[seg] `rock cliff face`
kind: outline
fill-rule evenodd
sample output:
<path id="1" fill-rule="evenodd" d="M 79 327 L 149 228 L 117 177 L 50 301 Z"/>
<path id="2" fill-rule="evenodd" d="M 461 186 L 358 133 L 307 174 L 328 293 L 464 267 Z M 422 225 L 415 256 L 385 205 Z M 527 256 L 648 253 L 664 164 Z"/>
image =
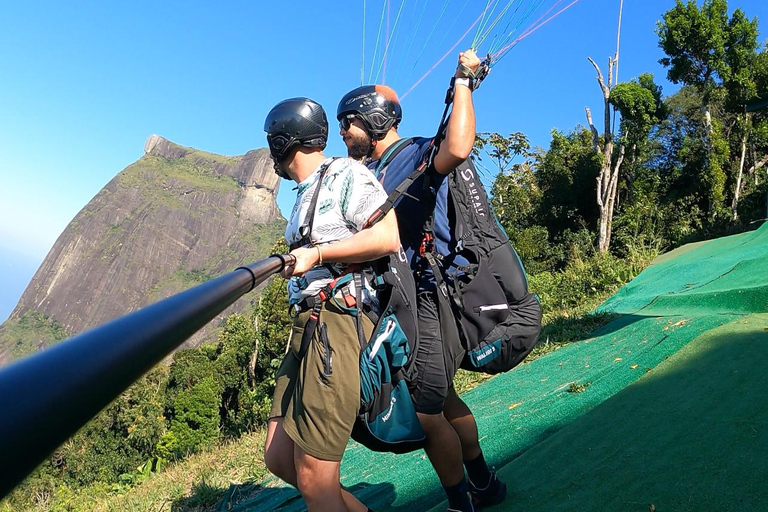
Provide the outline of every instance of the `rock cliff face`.
<path id="1" fill-rule="evenodd" d="M 118 174 L 82 209 L 60 236 L 25 291 L 7 323 L 17 322 L 26 314 L 45 315 L 69 335 L 78 333 L 267 255 L 286 225 L 275 203 L 279 182 L 266 149 L 253 150 L 241 156 L 227 157 L 180 146 L 153 134 L 146 142 L 144 156 Z M 0 330 L 0 363 L 39 347 L 8 347 L 15 342 L 3 335 L 4 325 Z M 240 309 L 248 299 L 242 299 L 224 314 Z M 189 343 L 194 346 L 205 338 L 203 333 Z"/>

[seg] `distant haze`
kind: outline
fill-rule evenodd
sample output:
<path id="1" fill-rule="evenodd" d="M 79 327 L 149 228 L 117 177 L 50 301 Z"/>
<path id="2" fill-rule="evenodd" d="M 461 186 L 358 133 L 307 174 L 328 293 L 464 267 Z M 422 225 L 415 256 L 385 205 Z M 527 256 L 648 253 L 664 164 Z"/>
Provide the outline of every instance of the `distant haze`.
<path id="1" fill-rule="evenodd" d="M 10 250 L 6 247 L 0 246 L 0 323 L 4 322 L 8 317 L 18 302 L 24 290 L 42 261 L 44 254 L 38 258 Z"/>

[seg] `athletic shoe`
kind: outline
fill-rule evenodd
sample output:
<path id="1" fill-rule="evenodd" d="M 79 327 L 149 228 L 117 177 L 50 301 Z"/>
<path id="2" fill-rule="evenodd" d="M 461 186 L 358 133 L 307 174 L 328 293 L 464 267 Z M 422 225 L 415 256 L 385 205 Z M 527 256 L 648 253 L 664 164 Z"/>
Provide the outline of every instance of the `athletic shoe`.
<path id="1" fill-rule="evenodd" d="M 497 477 L 495 471 L 493 471 L 490 481 L 485 487 L 481 488 L 476 487 L 471 481 L 469 482 L 470 492 L 472 496 L 473 504 L 476 507 L 483 508 L 499 504 L 505 499 L 507 491 L 506 484 Z"/>

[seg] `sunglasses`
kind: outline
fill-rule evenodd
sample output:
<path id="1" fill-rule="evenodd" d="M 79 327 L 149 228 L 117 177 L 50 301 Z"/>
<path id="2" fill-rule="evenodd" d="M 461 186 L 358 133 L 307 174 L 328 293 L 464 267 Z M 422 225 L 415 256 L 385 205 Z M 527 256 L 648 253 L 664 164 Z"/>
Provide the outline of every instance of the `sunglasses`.
<path id="1" fill-rule="evenodd" d="M 340 119 L 339 124 L 340 128 L 345 131 L 348 131 L 352 123 L 357 116 L 353 114 L 349 114 Z"/>

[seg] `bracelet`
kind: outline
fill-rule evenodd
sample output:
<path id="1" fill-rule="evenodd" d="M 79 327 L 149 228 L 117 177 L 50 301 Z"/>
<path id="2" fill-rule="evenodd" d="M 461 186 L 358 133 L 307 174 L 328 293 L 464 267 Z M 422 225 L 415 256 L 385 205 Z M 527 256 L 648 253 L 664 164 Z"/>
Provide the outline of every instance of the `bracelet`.
<path id="1" fill-rule="evenodd" d="M 459 78 L 455 78 L 454 80 L 454 84 L 463 85 L 467 87 L 472 91 L 474 90 L 474 86 L 473 81 L 471 78 L 466 77 L 463 77 Z"/>
<path id="2" fill-rule="evenodd" d="M 317 249 L 319 261 L 318 264 L 321 265 L 322 265 L 323 261 L 322 253 L 319 245 L 316 245 L 315 248 Z"/>

